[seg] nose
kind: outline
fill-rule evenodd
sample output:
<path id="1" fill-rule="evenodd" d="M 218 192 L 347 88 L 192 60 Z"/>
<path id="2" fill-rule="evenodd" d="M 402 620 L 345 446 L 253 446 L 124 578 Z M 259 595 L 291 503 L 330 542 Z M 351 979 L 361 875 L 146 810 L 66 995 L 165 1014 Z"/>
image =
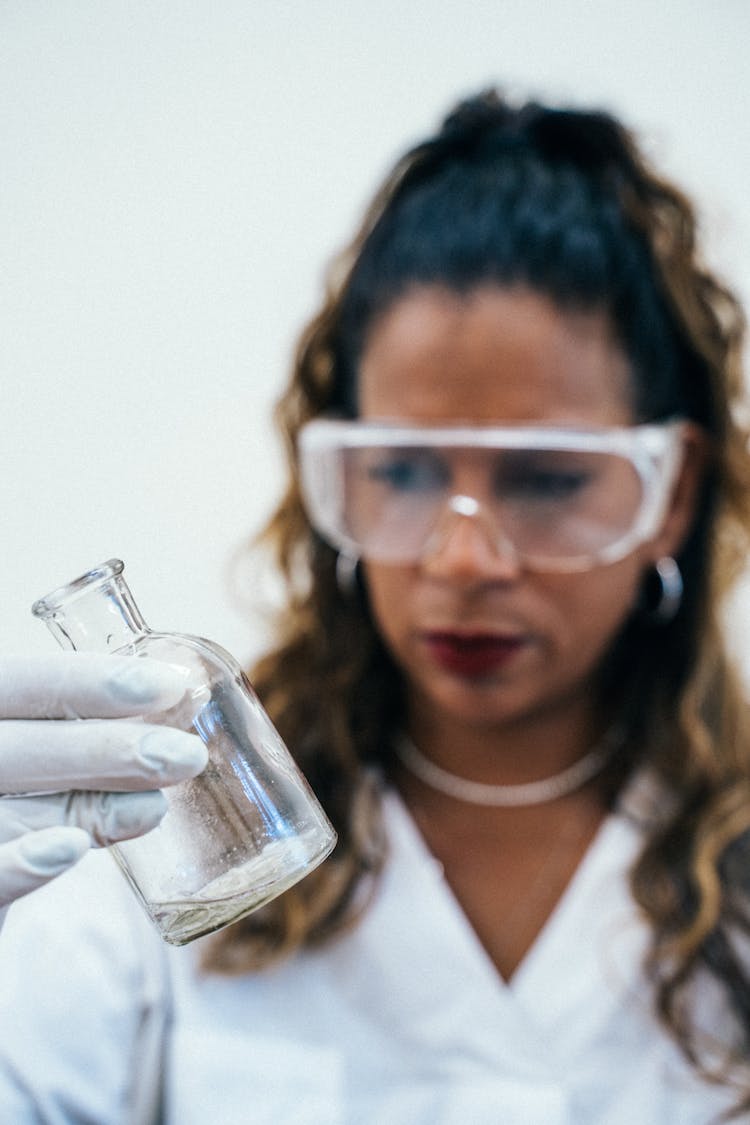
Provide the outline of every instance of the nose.
<path id="1" fill-rule="evenodd" d="M 521 570 L 520 560 L 514 547 L 502 534 L 475 498 L 465 495 L 457 495 L 452 497 L 425 548 L 421 564 L 424 571 L 436 578 L 467 581 L 510 581 L 518 577 Z"/>

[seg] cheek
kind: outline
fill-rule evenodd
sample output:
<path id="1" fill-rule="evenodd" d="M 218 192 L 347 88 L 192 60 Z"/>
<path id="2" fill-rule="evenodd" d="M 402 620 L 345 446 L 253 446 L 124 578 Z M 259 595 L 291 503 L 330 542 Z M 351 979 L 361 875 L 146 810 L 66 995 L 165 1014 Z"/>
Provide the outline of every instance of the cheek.
<path id="1" fill-rule="evenodd" d="M 638 603 L 642 578 L 642 567 L 636 558 L 632 557 L 612 566 L 597 568 L 580 575 L 562 578 L 547 587 L 547 602 L 554 622 L 553 633 L 557 633 L 561 647 L 568 652 L 574 664 L 580 662 L 590 666 L 603 657 Z"/>
<path id="2" fill-rule="evenodd" d="M 408 633 L 415 578 L 410 568 L 362 563 L 362 572 L 372 617 L 377 630 L 390 647 L 398 648 L 399 642 Z"/>

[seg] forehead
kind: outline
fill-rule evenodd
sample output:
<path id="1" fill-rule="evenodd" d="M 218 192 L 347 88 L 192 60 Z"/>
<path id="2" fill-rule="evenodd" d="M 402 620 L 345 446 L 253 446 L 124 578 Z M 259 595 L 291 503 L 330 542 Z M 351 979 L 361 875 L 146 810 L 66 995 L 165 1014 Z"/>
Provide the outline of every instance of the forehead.
<path id="1" fill-rule="evenodd" d="M 435 287 L 416 288 L 395 302 L 371 328 L 362 353 L 359 375 L 360 411 L 363 417 L 411 419 L 424 422 L 553 422 L 619 426 L 633 422 L 630 366 L 604 313 L 562 311 L 544 296 L 528 291 L 486 286 L 463 295 Z"/>

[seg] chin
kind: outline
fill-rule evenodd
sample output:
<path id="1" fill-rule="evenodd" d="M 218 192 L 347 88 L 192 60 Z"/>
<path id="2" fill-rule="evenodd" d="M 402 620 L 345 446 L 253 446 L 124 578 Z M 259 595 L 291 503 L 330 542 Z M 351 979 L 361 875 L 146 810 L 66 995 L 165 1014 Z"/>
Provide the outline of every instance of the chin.
<path id="1" fill-rule="evenodd" d="M 441 716 L 447 721 L 464 724 L 473 727 L 498 727 L 517 720 L 535 709 L 533 701 L 512 696 L 509 692 L 499 690 L 496 682 L 477 680 L 441 685 L 437 690 L 433 680 L 429 691 L 420 690 L 421 699 L 433 716 Z"/>

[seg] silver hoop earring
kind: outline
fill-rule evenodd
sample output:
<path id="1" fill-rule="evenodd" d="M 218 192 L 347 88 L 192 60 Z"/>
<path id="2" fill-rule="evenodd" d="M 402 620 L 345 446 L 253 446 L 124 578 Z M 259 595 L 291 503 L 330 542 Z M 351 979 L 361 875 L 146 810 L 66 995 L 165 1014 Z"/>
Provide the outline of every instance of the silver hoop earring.
<path id="1" fill-rule="evenodd" d="M 349 555 L 343 552 L 339 552 L 336 559 L 335 573 L 337 586 L 341 594 L 346 598 L 350 598 L 355 594 L 357 587 L 357 569 L 359 562 L 358 556 Z"/>
<path id="2" fill-rule="evenodd" d="M 681 605 L 684 588 L 681 572 L 674 558 L 670 556 L 664 556 L 657 561 L 654 569 L 656 578 L 660 586 L 659 596 L 657 601 L 650 611 L 651 620 L 658 624 L 665 624 L 674 619 Z"/>

